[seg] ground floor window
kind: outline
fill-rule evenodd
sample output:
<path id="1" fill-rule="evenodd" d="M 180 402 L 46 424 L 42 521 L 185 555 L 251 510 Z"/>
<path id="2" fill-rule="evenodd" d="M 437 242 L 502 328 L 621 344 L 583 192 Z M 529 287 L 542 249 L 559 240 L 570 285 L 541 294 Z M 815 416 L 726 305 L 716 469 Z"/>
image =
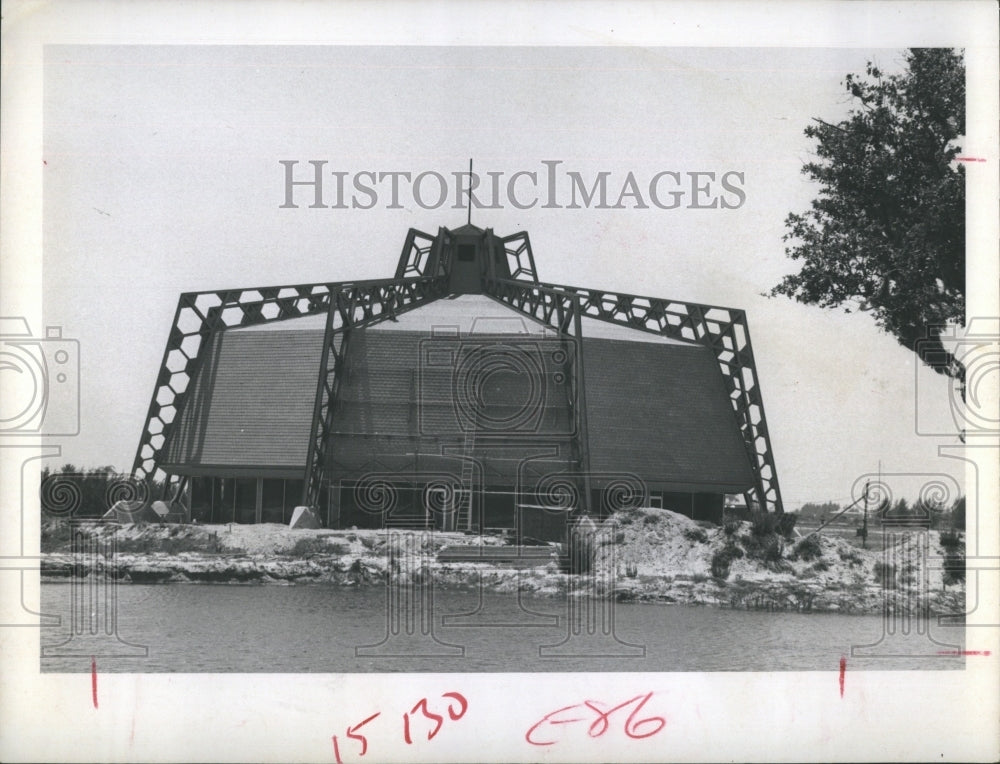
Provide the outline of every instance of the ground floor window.
<path id="1" fill-rule="evenodd" d="M 251 524 L 258 521 L 258 487 L 256 478 L 236 478 L 234 492 L 236 513 L 235 522 L 245 524 Z"/>
<path id="2" fill-rule="evenodd" d="M 302 503 L 303 480 L 293 479 L 269 478 L 235 478 L 198 476 L 191 479 L 190 486 L 191 515 L 193 522 L 222 524 L 234 522 L 248 524 L 260 522 L 286 524 L 290 522 L 294 509 Z M 320 520 L 326 520 L 326 491 L 321 502 Z"/>
<path id="3" fill-rule="evenodd" d="M 324 487 L 319 498 L 319 521 L 327 528 L 381 528 L 394 527 L 421 528 L 451 531 L 509 530 L 519 535 L 542 540 L 559 540 L 571 507 L 544 506 L 527 503 L 508 486 L 489 486 L 471 492 L 455 485 L 445 487 L 403 482 L 374 486 L 350 481 L 340 481 Z M 302 503 L 303 481 L 299 479 L 194 477 L 190 485 L 192 520 L 214 523 L 289 523 L 295 508 Z M 648 506 L 667 509 L 701 521 L 721 523 L 725 496 L 721 494 L 677 492 L 658 492 L 632 497 L 621 507 L 622 499 L 609 488 L 592 488 L 591 512 L 600 520 L 616 510 L 636 506 Z"/>
<path id="4" fill-rule="evenodd" d="M 261 481 L 261 522 L 268 523 L 283 523 L 288 522 L 284 517 L 284 507 L 285 481 L 280 479 L 264 478 Z"/>

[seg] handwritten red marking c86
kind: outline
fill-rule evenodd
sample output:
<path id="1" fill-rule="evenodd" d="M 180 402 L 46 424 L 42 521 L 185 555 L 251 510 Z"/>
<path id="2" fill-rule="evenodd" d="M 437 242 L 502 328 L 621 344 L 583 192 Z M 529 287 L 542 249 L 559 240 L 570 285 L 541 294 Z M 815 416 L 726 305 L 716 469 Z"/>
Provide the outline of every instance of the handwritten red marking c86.
<path id="1" fill-rule="evenodd" d="M 629 706 L 635 704 L 622 729 L 627 736 L 633 739 L 641 739 L 650 737 L 662 731 L 666 725 L 666 719 L 661 716 L 638 717 L 640 711 L 653 696 L 653 691 L 642 695 L 638 695 L 605 711 L 598 706 L 607 704 L 598 701 L 586 700 L 581 703 L 565 706 L 547 714 L 526 732 L 525 739 L 530 745 L 541 746 L 554 745 L 558 740 L 538 739 L 543 727 L 548 726 L 571 724 L 593 718 L 586 734 L 592 738 L 598 738 L 605 734 L 610 727 L 610 717 L 616 712 Z M 589 716 L 579 709 L 588 709 L 594 716 Z M 568 712 L 576 712 L 569 718 L 562 716 Z"/>

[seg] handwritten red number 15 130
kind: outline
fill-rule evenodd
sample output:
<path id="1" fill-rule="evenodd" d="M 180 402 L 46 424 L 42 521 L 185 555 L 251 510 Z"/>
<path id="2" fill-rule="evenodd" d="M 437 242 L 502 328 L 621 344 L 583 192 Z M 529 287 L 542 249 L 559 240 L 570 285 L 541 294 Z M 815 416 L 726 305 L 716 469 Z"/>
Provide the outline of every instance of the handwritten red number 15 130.
<path id="1" fill-rule="evenodd" d="M 434 722 L 432 728 L 427 730 L 427 740 L 433 739 L 441 729 L 445 720 L 445 715 L 454 722 L 461 719 L 468 709 L 468 700 L 458 692 L 442 693 L 441 698 L 448 698 L 449 702 L 440 714 L 431 710 L 427 698 L 422 698 L 407 712 L 403 714 L 403 737 L 406 744 L 412 744 L 411 725 L 411 715 L 419 722 L 421 717 L 416 717 L 418 711 L 424 719 Z M 382 712 L 376 712 L 363 720 L 346 728 L 346 738 L 358 741 L 360 748 L 357 756 L 364 756 L 368 750 L 368 741 L 366 736 L 360 733 L 360 729 L 380 716 Z M 338 736 L 334 735 L 332 741 L 337 764 L 343 764 L 340 752 Z"/>

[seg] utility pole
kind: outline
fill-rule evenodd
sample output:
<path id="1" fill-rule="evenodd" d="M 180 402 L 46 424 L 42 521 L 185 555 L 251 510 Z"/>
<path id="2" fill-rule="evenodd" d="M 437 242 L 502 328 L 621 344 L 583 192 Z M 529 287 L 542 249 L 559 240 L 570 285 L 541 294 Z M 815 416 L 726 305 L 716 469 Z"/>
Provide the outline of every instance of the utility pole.
<path id="1" fill-rule="evenodd" d="M 865 497 L 864 505 L 863 526 L 861 530 L 861 534 L 863 543 L 863 548 L 867 549 L 867 538 L 868 532 L 867 528 L 868 520 L 868 511 L 869 489 L 869 481 L 866 482 L 864 497 Z"/>

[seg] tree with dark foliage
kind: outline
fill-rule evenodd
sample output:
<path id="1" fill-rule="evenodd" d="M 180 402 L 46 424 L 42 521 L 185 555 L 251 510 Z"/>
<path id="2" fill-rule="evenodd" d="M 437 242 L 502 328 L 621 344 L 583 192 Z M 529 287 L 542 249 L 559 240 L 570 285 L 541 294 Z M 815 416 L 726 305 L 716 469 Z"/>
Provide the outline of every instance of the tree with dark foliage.
<path id="1" fill-rule="evenodd" d="M 847 118 L 835 125 L 817 119 L 804 133 L 817 141 L 817 159 L 804 165 L 802 172 L 820 184 L 819 194 L 808 211 L 786 217 L 786 255 L 802 264 L 799 272 L 785 277 L 771 292 L 771 296 L 784 295 L 806 304 L 870 312 L 877 324 L 934 369 L 964 383 L 964 365 L 943 346 L 940 337 L 946 325 L 965 325 L 965 169 L 955 160 L 965 128 L 965 71 L 961 54 L 947 49 L 911 49 L 905 54 L 906 72 L 887 76 L 870 61 L 864 75 L 848 74 L 843 83 L 854 104 Z"/>

